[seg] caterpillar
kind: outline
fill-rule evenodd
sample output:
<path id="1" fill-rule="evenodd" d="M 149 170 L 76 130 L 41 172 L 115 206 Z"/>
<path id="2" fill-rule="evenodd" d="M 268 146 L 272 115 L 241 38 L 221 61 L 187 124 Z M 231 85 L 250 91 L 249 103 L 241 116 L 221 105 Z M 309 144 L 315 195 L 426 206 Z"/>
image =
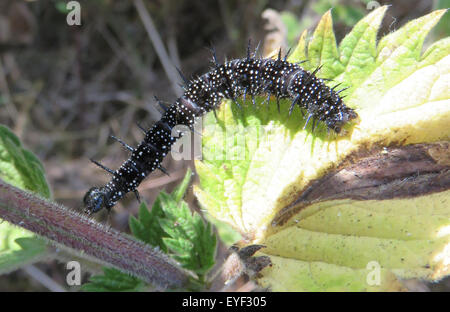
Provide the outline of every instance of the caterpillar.
<path id="1" fill-rule="evenodd" d="M 131 152 L 130 158 L 123 163 L 120 168 L 114 171 L 93 160 L 94 163 L 109 172 L 113 176 L 110 182 L 101 187 L 92 187 L 85 195 L 83 200 L 86 213 L 91 214 L 105 208 L 109 211 L 127 192 L 134 192 L 139 201 L 139 195 L 136 188 L 149 174 L 157 169 L 168 173 L 160 164 L 170 150 L 171 146 L 179 137 L 172 136 L 172 128 L 178 125 L 186 125 L 193 131 L 195 120 L 206 113 L 218 108 L 223 98 L 230 99 L 237 105 L 236 99 L 241 96 L 245 99 L 247 95 L 251 96 L 253 104 L 255 104 L 254 96 L 267 94 L 269 100 L 272 95 L 277 99 L 278 111 L 280 106 L 279 100 L 288 98 L 292 100 L 289 110 L 290 115 L 296 106 L 305 109 L 307 113 L 306 125 L 313 119 L 313 131 L 316 121 L 323 122 L 329 130 L 339 133 L 343 125 L 358 117 L 357 113 L 351 108 L 346 106 L 339 94 L 346 89 L 336 90 L 325 85 L 324 80 L 316 77 L 316 73 L 320 70 L 320 66 L 312 72 L 304 70 L 299 64 L 287 61 L 287 53 L 282 59 L 280 50 L 276 59 L 256 57 L 256 51 L 251 54 L 248 47 L 246 58 L 236 59 L 219 64 L 213 50 L 213 68 L 208 72 L 197 78 L 190 81 L 185 80 L 186 84 L 184 94 L 168 107 L 164 107 L 165 112 L 159 121 L 148 130 L 144 129 L 145 137 L 141 143 L 134 148 L 114 137 Z"/>

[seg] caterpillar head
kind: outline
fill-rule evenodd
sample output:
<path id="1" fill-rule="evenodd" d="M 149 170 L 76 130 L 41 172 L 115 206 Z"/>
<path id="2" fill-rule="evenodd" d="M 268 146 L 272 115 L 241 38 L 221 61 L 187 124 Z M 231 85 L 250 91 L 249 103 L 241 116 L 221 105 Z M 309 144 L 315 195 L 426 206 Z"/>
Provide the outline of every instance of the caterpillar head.
<path id="1" fill-rule="evenodd" d="M 358 116 L 356 112 L 352 109 L 346 106 L 342 106 L 339 111 L 326 119 L 325 122 L 328 128 L 333 130 L 337 133 L 340 133 L 344 125 L 351 120 L 356 119 Z"/>
<path id="2" fill-rule="evenodd" d="M 90 214 L 97 212 L 103 208 L 110 209 L 111 205 L 109 203 L 109 190 L 105 187 L 97 188 L 99 187 L 92 187 L 85 195 L 83 200 L 85 209 L 85 213 Z"/>

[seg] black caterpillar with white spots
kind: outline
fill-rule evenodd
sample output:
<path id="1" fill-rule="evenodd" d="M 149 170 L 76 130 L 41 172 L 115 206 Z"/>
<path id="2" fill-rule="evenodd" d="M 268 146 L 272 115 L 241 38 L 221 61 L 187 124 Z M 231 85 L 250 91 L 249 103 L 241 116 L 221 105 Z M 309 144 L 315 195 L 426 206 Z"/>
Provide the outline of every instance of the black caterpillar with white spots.
<path id="1" fill-rule="evenodd" d="M 137 187 L 145 177 L 155 170 L 159 169 L 166 172 L 161 163 L 164 157 L 169 153 L 171 146 L 179 137 L 172 137 L 172 128 L 178 125 L 185 125 L 193 129 L 195 120 L 219 106 L 223 98 L 231 99 L 238 105 L 236 101 L 237 97 L 250 95 L 255 105 L 254 96 L 259 95 L 275 96 L 279 109 L 279 99 L 288 98 L 293 99 L 288 113 L 291 113 L 296 105 L 306 110 L 307 114 L 306 125 L 312 119 L 314 128 L 316 120 L 324 122 L 327 128 L 339 133 L 344 124 L 357 117 L 356 112 L 344 104 L 339 94 L 342 90 L 338 91 L 325 85 L 323 80 L 315 76 L 320 67 L 313 72 L 308 72 L 297 64 L 286 61 L 287 55 L 282 59 L 280 52 L 277 59 L 255 57 L 256 52 L 252 57 L 248 49 L 246 58 L 232 60 L 219 65 L 213 52 L 214 68 L 209 72 L 192 81 L 187 83 L 184 94 L 172 105 L 167 108 L 163 116 L 155 125 L 145 132 L 145 139 L 134 149 L 118 139 L 117 140 L 132 152 L 130 158 L 116 171 L 109 169 L 94 161 L 98 165 L 112 174 L 113 178 L 109 183 L 102 187 L 93 187 L 86 194 L 84 198 L 85 211 L 90 214 L 105 208 L 109 210 L 127 193 L 133 191 L 138 199 Z"/>

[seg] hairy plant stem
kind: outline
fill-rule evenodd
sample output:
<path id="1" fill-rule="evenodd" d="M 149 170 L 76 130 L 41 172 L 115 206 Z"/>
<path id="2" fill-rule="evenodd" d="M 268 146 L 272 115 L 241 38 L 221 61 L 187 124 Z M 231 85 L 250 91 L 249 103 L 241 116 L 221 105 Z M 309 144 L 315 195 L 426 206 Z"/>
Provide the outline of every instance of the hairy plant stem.
<path id="1" fill-rule="evenodd" d="M 126 272 L 158 287 L 182 287 L 188 281 L 187 274 L 174 261 L 159 251 L 152 248 L 148 245 L 129 236 L 107 227 L 91 219 L 85 215 L 48 201 L 10 185 L 0 179 L 0 218 L 29 230 L 53 242 L 75 250 L 78 254 L 92 257 L 97 261 L 117 268 L 122 271 Z"/>

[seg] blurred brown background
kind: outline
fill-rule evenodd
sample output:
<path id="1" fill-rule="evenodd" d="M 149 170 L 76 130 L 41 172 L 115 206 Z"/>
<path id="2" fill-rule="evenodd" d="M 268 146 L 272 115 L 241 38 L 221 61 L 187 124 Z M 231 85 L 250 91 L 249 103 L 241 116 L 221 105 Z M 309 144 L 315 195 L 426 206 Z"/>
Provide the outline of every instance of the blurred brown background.
<path id="1" fill-rule="evenodd" d="M 214 45 L 220 60 L 243 57 L 249 38 L 255 44 L 261 42 L 263 53 L 279 47 L 293 47 L 301 31 L 306 28 L 313 29 L 322 14 L 333 7 L 334 27 L 338 41 L 375 5 L 391 4 L 379 36 L 399 28 L 406 22 L 430 12 L 439 7 L 449 7 L 448 1 L 412 0 L 388 1 L 344 0 L 340 1 L 262 0 L 240 1 L 217 0 L 213 1 L 195 0 L 184 1 L 166 0 L 141 1 L 81 0 L 81 25 L 67 25 L 67 0 L 37 0 L 33 1 L 1 0 L 0 5 L 0 122 L 13 130 L 25 145 L 43 161 L 55 201 L 75 209 L 80 209 L 83 195 L 90 186 L 104 184 L 110 177 L 89 161 L 92 157 L 114 170 L 129 156 L 123 148 L 108 137 L 113 134 L 133 146 L 144 137 L 135 123 L 149 126 L 162 115 L 154 99 L 155 95 L 169 103 L 173 102 L 181 92 L 175 67 L 180 68 L 188 78 L 208 71 L 210 55 L 208 48 Z M 169 177 L 157 172 L 152 174 L 139 188 L 142 197 L 151 203 L 161 189 L 170 190 L 183 177 L 187 166 L 193 166 L 189 161 L 173 161 L 168 156 L 163 165 L 171 172 Z M 0 291 L 49 290 L 24 270 L 0 276 Z M 97 218 L 127 232 L 128 214 L 137 212 L 138 204 L 132 195 L 127 197 L 116 206 L 111 216 L 101 215 Z M 36 266 L 56 282 L 64 285 L 64 266 L 54 261 L 49 261 Z M 449 35 L 448 13 L 430 37 L 438 38 Z M 419 289 L 428 290 L 449 289 L 446 282 L 434 285 L 418 285 Z M 188 198 L 192 208 L 196 207 L 195 200 L 191 194 Z"/>

